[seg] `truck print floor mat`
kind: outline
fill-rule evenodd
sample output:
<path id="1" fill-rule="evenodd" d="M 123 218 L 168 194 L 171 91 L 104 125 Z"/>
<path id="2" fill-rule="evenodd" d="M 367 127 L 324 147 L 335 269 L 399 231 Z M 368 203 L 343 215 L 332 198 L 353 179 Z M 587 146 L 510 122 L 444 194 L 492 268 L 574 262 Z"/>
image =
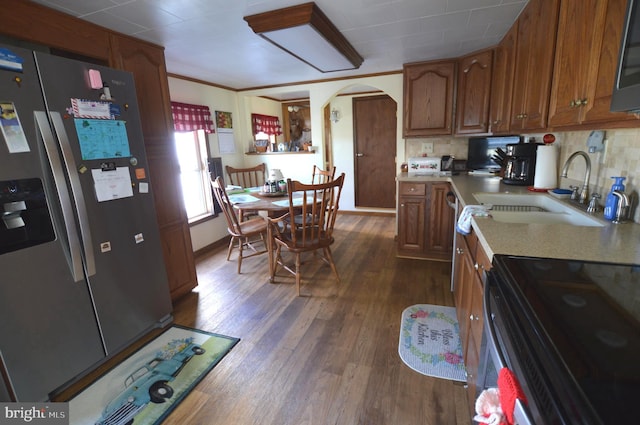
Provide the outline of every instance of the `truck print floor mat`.
<path id="1" fill-rule="evenodd" d="M 399 343 L 399 354 L 404 363 L 412 369 L 422 374 L 434 377 L 458 381 L 466 382 L 466 373 L 463 361 L 462 347 L 459 335 L 459 328 L 455 308 L 451 307 L 423 304 L 419 304 L 408 307 L 403 311 L 402 316 Z"/>
<path id="2" fill-rule="evenodd" d="M 93 384 L 69 401 L 69 410 L 70 424 L 75 425 L 149 425 L 160 424 L 197 384 L 237 343 L 240 339 L 174 325 L 144 346 L 124 361 L 98 379 Z"/>

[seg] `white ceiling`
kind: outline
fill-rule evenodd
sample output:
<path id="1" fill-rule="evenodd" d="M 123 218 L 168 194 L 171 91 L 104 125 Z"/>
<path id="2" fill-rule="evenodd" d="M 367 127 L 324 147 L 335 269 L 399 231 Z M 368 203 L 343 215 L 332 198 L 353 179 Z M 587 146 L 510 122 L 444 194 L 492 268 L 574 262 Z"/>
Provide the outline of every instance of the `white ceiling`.
<path id="1" fill-rule="evenodd" d="M 497 44 L 519 15 L 527 0 L 315 0 L 316 4 L 332 21 L 365 60 L 357 70 L 322 73 L 282 51 L 254 33 L 244 20 L 245 16 L 303 3 L 308 0 L 33 0 L 33 1 L 94 23 L 165 47 L 165 58 L 168 72 L 240 90 L 244 89 L 337 78 L 401 70 L 404 63 L 460 56 L 476 50 Z"/>

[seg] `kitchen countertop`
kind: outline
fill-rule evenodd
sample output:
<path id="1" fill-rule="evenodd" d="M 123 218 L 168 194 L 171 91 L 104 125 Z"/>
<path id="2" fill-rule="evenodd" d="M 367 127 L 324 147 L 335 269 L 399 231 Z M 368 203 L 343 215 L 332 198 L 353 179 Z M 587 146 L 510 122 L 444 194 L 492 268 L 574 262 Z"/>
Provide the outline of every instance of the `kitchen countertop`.
<path id="1" fill-rule="evenodd" d="M 603 220 L 601 211 L 594 216 L 606 224 L 602 227 L 589 227 L 564 224 L 527 224 L 498 222 L 489 217 L 474 217 L 471 222 L 481 244 L 490 258 L 497 254 L 502 254 L 548 258 L 554 258 L 629 264 L 640 264 L 640 225 L 631 221 L 626 223 L 616 224 Z M 462 205 L 478 204 L 473 195 L 478 192 L 530 193 L 525 186 L 504 185 L 499 177 L 462 175 L 452 176 L 410 176 L 406 173 L 399 173 L 396 181 L 418 182 L 423 181 L 449 181 Z"/>

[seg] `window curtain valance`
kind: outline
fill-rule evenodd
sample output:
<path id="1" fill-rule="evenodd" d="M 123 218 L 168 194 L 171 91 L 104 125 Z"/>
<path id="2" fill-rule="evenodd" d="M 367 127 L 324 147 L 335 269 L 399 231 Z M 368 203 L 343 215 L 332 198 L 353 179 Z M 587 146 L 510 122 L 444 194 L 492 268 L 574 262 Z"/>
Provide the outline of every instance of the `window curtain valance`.
<path id="1" fill-rule="evenodd" d="M 251 114 L 252 124 L 252 129 L 254 135 L 258 133 L 263 132 L 269 135 L 282 135 L 281 127 L 278 116 L 272 116 L 256 114 Z"/>
<path id="2" fill-rule="evenodd" d="M 215 132 L 210 110 L 208 106 L 190 104 L 175 102 L 171 102 L 172 113 L 174 124 L 174 130 L 184 132 L 203 130 L 207 133 L 213 133 Z"/>

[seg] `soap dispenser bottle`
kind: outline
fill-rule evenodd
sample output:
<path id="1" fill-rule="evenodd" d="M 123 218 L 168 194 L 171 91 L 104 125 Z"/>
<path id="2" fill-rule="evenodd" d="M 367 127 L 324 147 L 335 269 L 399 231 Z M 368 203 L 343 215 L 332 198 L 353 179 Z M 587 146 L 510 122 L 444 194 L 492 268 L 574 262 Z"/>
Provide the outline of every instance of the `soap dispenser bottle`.
<path id="1" fill-rule="evenodd" d="M 608 220 L 614 220 L 616 216 L 617 207 L 618 199 L 613 193 L 615 191 L 624 192 L 625 188 L 623 182 L 625 179 L 625 177 L 612 177 L 615 181 L 611 188 L 611 190 L 607 196 L 605 203 L 604 210 L 604 218 Z"/>

